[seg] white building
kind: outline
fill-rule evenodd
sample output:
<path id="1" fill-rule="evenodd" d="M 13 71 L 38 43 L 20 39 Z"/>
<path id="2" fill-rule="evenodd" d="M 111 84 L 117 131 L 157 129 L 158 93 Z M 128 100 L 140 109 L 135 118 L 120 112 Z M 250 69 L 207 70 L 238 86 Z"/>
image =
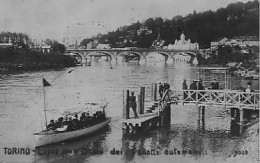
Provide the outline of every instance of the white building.
<path id="1" fill-rule="evenodd" d="M 98 44 L 96 48 L 97 49 L 110 49 L 110 48 L 109 44 Z"/>
<path id="2" fill-rule="evenodd" d="M 168 45 L 168 49 L 177 49 L 186 50 L 190 50 L 199 49 L 199 44 L 197 42 L 193 43 L 192 44 L 190 39 L 186 40 L 185 41 L 185 36 L 183 32 L 180 37 L 180 40 L 178 40 L 176 39 L 174 44 L 173 45 L 171 44 Z"/>

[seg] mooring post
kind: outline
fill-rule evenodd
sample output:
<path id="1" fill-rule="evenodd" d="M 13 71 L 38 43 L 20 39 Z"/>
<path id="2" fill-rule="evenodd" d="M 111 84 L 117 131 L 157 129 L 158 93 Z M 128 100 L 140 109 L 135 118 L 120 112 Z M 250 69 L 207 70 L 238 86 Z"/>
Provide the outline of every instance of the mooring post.
<path id="1" fill-rule="evenodd" d="M 239 122 L 239 128 L 240 126 L 239 130 L 239 134 L 242 134 L 243 127 L 244 115 L 244 109 L 242 108 L 241 108 L 237 109 L 238 116 L 237 117 L 237 118 Z"/>
<path id="2" fill-rule="evenodd" d="M 202 119 L 201 118 L 201 106 L 197 106 L 198 110 L 198 120 Z"/>
<path id="3" fill-rule="evenodd" d="M 202 130 L 205 131 L 205 106 L 201 106 L 202 108 L 202 112 L 201 110 L 202 114 Z"/>
<path id="4" fill-rule="evenodd" d="M 239 122 L 241 126 L 243 123 L 244 114 L 244 110 L 245 109 L 241 108 L 239 110 Z"/>
<path id="5" fill-rule="evenodd" d="M 152 87 L 151 92 L 151 101 L 156 101 L 157 99 L 157 83 L 153 83 L 151 89 Z"/>
<path id="6" fill-rule="evenodd" d="M 144 113 L 143 106 L 143 91 L 142 93 L 143 90 L 141 86 L 140 88 L 140 93 L 138 101 L 139 103 L 139 114 L 143 114 Z"/>
<path id="7" fill-rule="evenodd" d="M 123 118 L 125 119 L 129 119 L 129 90 L 123 90 Z"/>
<path id="8" fill-rule="evenodd" d="M 139 109 L 140 107 L 139 111 L 139 114 L 144 114 L 144 107 L 145 93 L 145 87 L 140 87 L 140 97 L 139 104 L 140 102 L 139 106 L 140 105 Z"/>
<path id="9" fill-rule="evenodd" d="M 231 120 L 235 120 L 235 108 L 230 108 L 231 110 Z"/>
<path id="10" fill-rule="evenodd" d="M 141 114 L 141 91 L 140 93 L 137 97 L 137 101 L 138 99 L 137 104 L 138 113 Z"/>

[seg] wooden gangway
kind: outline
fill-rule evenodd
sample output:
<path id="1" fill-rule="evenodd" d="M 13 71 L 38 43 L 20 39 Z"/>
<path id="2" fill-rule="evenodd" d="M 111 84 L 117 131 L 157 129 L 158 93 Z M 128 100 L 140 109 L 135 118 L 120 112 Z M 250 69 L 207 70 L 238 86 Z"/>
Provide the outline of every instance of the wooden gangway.
<path id="1" fill-rule="evenodd" d="M 176 103 L 176 104 L 180 103 L 185 104 L 185 103 L 189 103 L 201 106 L 211 106 L 215 107 L 232 108 L 243 108 L 248 109 L 259 110 L 259 96 L 259 92 L 251 92 L 249 93 L 237 90 L 187 90 L 173 89 L 167 91 L 164 96 L 165 100 L 159 103 L 162 105 L 166 102 Z"/>

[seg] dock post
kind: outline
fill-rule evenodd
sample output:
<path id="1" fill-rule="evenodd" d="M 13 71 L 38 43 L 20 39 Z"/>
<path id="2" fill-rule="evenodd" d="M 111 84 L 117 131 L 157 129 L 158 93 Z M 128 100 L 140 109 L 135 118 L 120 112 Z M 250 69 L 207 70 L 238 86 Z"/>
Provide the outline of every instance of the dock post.
<path id="1" fill-rule="evenodd" d="M 140 94 L 136 97 L 139 97 L 136 99 L 138 99 L 137 103 L 137 107 L 138 111 L 137 109 L 138 114 L 141 114 L 141 91 Z"/>
<path id="2" fill-rule="evenodd" d="M 239 110 L 239 118 L 240 130 L 240 134 L 242 134 L 243 125 L 244 117 L 244 110 L 245 109 L 241 108 Z"/>
<path id="3" fill-rule="evenodd" d="M 151 89 L 151 101 L 156 101 L 157 99 L 157 83 L 153 83 Z"/>
<path id="4" fill-rule="evenodd" d="M 161 125 L 164 126 L 169 126 L 171 121 L 171 104 L 172 103 L 168 102 L 167 103 L 166 107 L 165 107 L 161 117 Z"/>
<path id="5" fill-rule="evenodd" d="M 231 120 L 235 120 L 235 108 L 230 108 L 231 110 Z"/>
<path id="6" fill-rule="evenodd" d="M 139 104 L 139 114 L 144 114 L 144 106 L 145 92 L 145 87 L 140 87 L 140 91 Z"/>
<path id="7" fill-rule="evenodd" d="M 241 126 L 243 124 L 244 114 L 244 110 L 245 109 L 241 108 L 239 110 L 239 122 Z"/>
<path id="8" fill-rule="evenodd" d="M 201 106 L 202 108 L 202 130 L 205 131 L 205 106 Z"/>
<path id="9" fill-rule="evenodd" d="M 125 119 L 129 119 L 129 90 L 123 90 L 123 118 Z"/>

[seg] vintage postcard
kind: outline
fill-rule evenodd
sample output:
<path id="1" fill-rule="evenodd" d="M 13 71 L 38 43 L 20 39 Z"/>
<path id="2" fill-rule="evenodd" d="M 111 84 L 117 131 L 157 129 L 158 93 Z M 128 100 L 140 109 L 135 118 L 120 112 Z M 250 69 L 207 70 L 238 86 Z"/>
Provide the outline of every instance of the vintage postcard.
<path id="1" fill-rule="evenodd" d="M 0 163 L 48 162 L 77 163 L 81 162 L 114 163 L 140 162 L 213 163 L 259 163 L 259 0 L 104 0 L 0 0 L 0 148 Z"/>

